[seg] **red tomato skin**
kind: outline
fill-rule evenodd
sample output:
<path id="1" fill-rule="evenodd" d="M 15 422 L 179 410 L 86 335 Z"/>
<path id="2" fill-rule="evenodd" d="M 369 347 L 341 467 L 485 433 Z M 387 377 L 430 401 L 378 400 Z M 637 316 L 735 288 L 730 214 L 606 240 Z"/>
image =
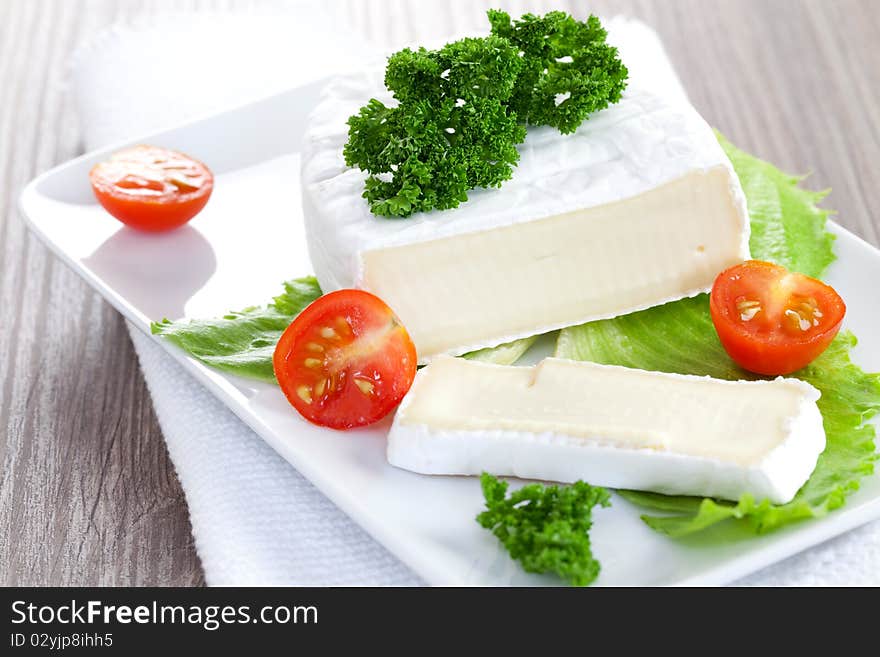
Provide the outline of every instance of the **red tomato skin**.
<path id="1" fill-rule="evenodd" d="M 346 430 L 369 425 L 382 419 L 396 408 L 411 386 L 417 370 L 417 356 L 414 344 L 403 326 L 384 302 L 376 296 L 361 290 L 342 289 L 320 297 L 299 314 L 283 333 L 273 354 L 273 366 L 278 382 L 290 404 L 308 421 L 319 426 L 340 430 Z M 302 344 L 314 340 L 314 326 L 329 317 L 345 313 L 364 332 L 393 317 L 395 324 L 384 343 L 385 349 L 374 352 L 362 359 L 372 376 L 372 381 L 381 393 L 370 399 L 358 390 L 348 368 L 342 376 L 342 394 L 328 396 L 326 403 L 318 404 L 314 398 L 310 404 L 296 393 L 302 382 L 298 377 L 305 371 L 297 365 L 304 353 Z"/>
<path id="2" fill-rule="evenodd" d="M 715 327 L 722 345 L 727 353 L 739 366 L 748 371 L 767 376 L 780 376 L 792 373 L 805 367 L 821 355 L 837 335 L 843 320 L 841 319 L 826 333 L 817 335 L 814 339 L 799 346 L 797 350 L 788 349 L 781 345 L 764 343 L 758 340 L 745 338 L 726 322 L 716 323 Z"/>
<path id="3" fill-rule="evenodd" d="M 101 170 L 109 161 L 99 163 L 92 168 L 89 175 L 90 181 L 95 197 L 105 210 L 122 223 L 137 230 L 156 233 L 172 230 L 185 224 L 193 218 L 205 207 L 213 192 L 214 182 L 213 174 L 205 164 L 185 154 L 161 148 L 141 145 L 114 154 L 110 161 L 118 156 L 145 150 L 167 153 L 188 160 L 204 175 L 205 179 L 196 190 L 152 197 L 140 197 L 125 193 L 103 175 Z"/>
<path id="4" fill-rule="evenodd" d="M 204 208 L 210 198 L 213 188 L 212 180 L 206 193 L 186 200 L 173 203 L 154 202 L 121 198 L 102 189 L 93 183 L 93 190 L 98 201 L 111 215 L 126 225 L 137 230 L 155 233 L 169 231 L 186 224 Z"/>
<path id="5" fill-rule="evenodd" d="M 733 270 L 746 265 L 768 266 L 785 270 L 777 265 L 755 261 L 748 261 L 721 272 L 715 280 L 710 297 L 710 309 L 711 317 L 721 344 L 730 357 L 743 369 L 766 376 L 778 376 L 790 374 L 805 367 L 823 353 L 837 335 L 843 322 L 846 308 L 844 302 L 831 287 L 815 279 L 808 279 L 824 294 L 823 298 L 833 308 L 826 308 L 827 312 L 837 312 L 837 320 L 804 338 L 797 340 L 768 340 L 744 329 L 742 324 L 731 318 L 725 308 L 724 285 L 731 279 Z"/>

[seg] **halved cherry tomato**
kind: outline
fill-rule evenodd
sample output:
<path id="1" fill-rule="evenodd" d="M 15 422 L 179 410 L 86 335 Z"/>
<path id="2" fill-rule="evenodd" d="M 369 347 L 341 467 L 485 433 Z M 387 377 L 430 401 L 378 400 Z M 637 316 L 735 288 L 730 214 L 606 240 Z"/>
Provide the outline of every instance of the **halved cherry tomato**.
<path id="1" fill-rule="evenodd" d="M 213 174 L 204 164 L 179 152 L 152 146 L 141 145 L 114 154 L 110 160 L 97 164 L 89 174 L 94 193 L 101 205 L 112 215 L 125 224 L 137 229 L 154 232 L 169 230 L 185 224 L 203 209 L 213 191 Z"/>
<path id="2" fill-rule="evenodd" d="M 337 429 L 346 429 L 367 425 L 380 420 L 395 408 L 411 386 L 417 369 L 416 349 L 406 330 L 392 311 L 381 299 L 367 292 L 353 289 L 344 289 L 320 297 L 297 316 L 283 334 L 274 352 L 273 363 L 276 378 L 288 400 L 306 419 L 316 424 Z"/>
<path id="3" fill-rule="evenodd" d="M 824 351 L 839 331 L 846 309 L 843 301 L 834 289 L 819 280 L 789 271 L 781 266 L 767 262 L 752 260 L 732 267 L 719 274 L 714 283 L 710 299 L 711 316 L 722 345 L 733 360 L 746 370 L 767 375 L 788 374 L 809 364 Z"/>

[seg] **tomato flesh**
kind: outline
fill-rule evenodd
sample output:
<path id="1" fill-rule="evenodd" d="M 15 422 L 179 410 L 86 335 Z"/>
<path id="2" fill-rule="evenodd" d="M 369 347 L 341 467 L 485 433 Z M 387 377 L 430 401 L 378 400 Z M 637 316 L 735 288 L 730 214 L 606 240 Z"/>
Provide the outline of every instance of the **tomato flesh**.
<path id="1" fill-rule="evenodd" d="M 765 375 L 781 375 L 793 372 L 809 364 L 824 351 L 839 331 L 846 310 L 844 302 L 833 288 L 818 280 L 786 269 L 776 264 L 753 260 L 736 265 L 720 273 L 714 283 L 710 298 L 711 317 L 722 345 L 734 361 L 746 370 Z"/>
<path id="2" fill-rule="evenodd" d="M 113 216 L 128 226 L 141 230 L 155 232 L 169 230 L 185 224 L 204 208 L 213 190 L 213 174 L 204 164 L 182 153 L 152 146 L 141 145 L 114 154 L 110 159 L 95 166 L 89 175 L 94 194 L 103 207 Z"/>
<path id="3" fill-rule="evenodd" d="M 307 307 L 284 332 L 274 352 L 273 365 L 277 380 L 287 398 L 303 417 L 316 424 L 336 429 L 348 429 L 370 424 L 383 418 L 397 406 L 412 384 L 417 368 L 416 349 L 406 330 L 388 306 L 376 296 L 364 291 L 347 289 L 324 295 Z"/>

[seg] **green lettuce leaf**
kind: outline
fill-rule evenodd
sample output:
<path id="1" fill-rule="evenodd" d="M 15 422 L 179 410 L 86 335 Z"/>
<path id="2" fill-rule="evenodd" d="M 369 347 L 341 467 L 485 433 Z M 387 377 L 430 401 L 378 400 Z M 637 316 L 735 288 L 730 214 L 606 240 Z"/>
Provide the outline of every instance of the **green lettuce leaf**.
<path id="1" fill-rule="evenodd" d="M 468 359 L 484 362 L 503 365 L 511 365 L 520 359 L 534 343 L 539 336 L 531 336 L 533 337 L 524 338 L 500 345 L 493 348 L 486 348 L 465 354 L 461 357 Z"/>
<path id="2" fill-rule="evenodd" d="M 695 533 L 729 519 L 736 519 L 760 534 L 800 519 L 819 517 L 843 505 L 846 496 L 858 488 L 860 478 L 873 473 L 875 428 L 867 422 L 880 411 L 880 374 L 867 374 L 850 361 L 849 352 L 857 341 L 851 333 L 842 333 L 819 359 L 795 374 L 823 392 L 819 402 L 828 443 L 812 476 L 789 504 L 775 505 L 744 495 L 738 503 L 622 490 L 623 496 L 636 504 L 673 515 L 642 516 L 652 528 L 675 537 Z M 748 379 L 757 377 L 740 369 L 727 355 L 718 340 L 709 315 L 707 294 L 609 320 L 594 322 L 562 330 L 557 345 L 557 356 L 659 371 L 712 376 L 727 379 Z M 751 252 L 757 258 L 774 261 L 811 276 L 819 277 L 834 259 L 832 251 L 833 236 L 824 227 L 829 212 L 815 207 L 825 194 L 798 188 L 799 178 L 784 174 L 771 165 L 741 151 L 719 136 L 743 185 L 752 218 Z"/>
<path id="3" fill-rule="evenodd" d="M 827 196 L 828 191 L 810 191 L 797 186 L 803 177 L 788 175 L 773 166 L 735 147 L 719 133 L 719 141 L 732 163 L 746 195 L 751 221 L 750 249 L 752 258 L 774 262 L 812 277 L 820 277 L 835 258 L 832 247 L 834 236 L 826 230 L 826 220 L 831 211 L 817 207 L 818 203 Z"/>
<path id="4" fill-rule="evenodd" d="M 314 276 L 284 282 L 284 291 L 265 307 L 251 307 L 241 311 L 228 313 L 223 318 L 172 322 L 166 319 L 151 325 L 152 334 L 162 335 L 192 356 L 209 366 L 241 376 L 275 383 L 272 361 L 274 349 L 282 333 L 292 321 L 306 306 L 323 294 Z"/>

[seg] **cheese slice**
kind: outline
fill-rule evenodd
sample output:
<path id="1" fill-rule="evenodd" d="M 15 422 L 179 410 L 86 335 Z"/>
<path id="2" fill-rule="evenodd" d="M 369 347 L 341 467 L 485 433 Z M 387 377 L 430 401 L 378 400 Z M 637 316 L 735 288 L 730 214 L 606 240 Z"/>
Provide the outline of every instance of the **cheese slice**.
<path id="1" fill-rule="evenodd" d="M 666 99 L 631 84 L 620 102 L 588 119 L 573 135 L 562 135 L 553 128 L 530 128 L 512 179 L 498 189 L 470 191 L 470 200 L 455 209 L 418 214 L 404 220 L 373 216 L 363 196 L 365 173 L 345 166 L 342 150 L 347 138 L 346 119 L 372 96 L 383 97 L 381 72 L 338 78 L 328 86 L 308 125 L 302 161 L 303 207 L 310 256 L 323 291 L 355 286 L 376 293 L 394 309 L 414 339 L 421 363 L 438 354 L 457 354 L 579 323 L 619 315 L 707 291 L 720 270 L 748 258 L 749 218 L 740 184 L 712 130 L 690 105 L 680 99 Z"/>
<path id="2" fill-rule="evenodd" d="M 426 474 L 475 475 L 482 472 L 569 483 L 581 479 L 598 486 L 735 499 L 746 493 L 776 503 L 788 503 L 811 474 L 826 442 L 822 421 L 816 402 L 820 392 L 802 380 L 777 378 L 769 381 L 728 381 L 549 358 L 532 367 L 501 366 L 441 356 L 417 374 L 416 381 L 397 412 L 388 440 L 387 456 L 391 465 Z"/>

